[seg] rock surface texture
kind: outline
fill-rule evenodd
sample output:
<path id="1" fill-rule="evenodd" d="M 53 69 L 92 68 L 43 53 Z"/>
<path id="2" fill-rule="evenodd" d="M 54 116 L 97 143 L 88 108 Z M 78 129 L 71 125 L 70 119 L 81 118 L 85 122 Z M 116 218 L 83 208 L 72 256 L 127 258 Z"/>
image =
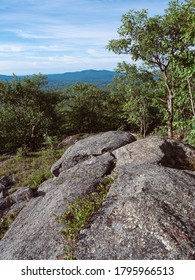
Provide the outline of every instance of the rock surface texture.
<path id="1" fill-rule="evenodd" d="M 58 259 L 62 257 L 65 241 L 59 232 L 63 226 L 59 224 L 53 214 L 60 215 L 66 211 L 67 203 L 92 192 L 107 174 L 111 174 L 115 179 L 110 188 L 101 208 L 94 214 L 86 228 L 81 231 L 75 253 L 76 259 L 195 259 L 195 149 L 180 142 L 157 137 L 153 137 L 136 141 L 132 135 L 126 132 L 117 132 L 113 131 L 90 137 L 79 141 L 68 149 L 57 163 L 53 164 L 52 171 L 56 177 L 46 181 L 39 187 L 37 197 L 32 198 L 22 210 L 0 243 L 0 259 Z"/>

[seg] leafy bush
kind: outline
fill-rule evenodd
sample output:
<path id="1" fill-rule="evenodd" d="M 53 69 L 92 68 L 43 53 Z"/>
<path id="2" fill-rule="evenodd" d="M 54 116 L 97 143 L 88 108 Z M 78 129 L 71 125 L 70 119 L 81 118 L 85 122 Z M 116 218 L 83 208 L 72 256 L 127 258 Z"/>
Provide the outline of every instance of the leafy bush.
<path id="1" fill-rule="evenodd" d="M 11 82 L 0 82 L 0 128 L 1 126 L 0 135 L 0 153 L 11 152 L 15 152 L 19 147 L 25 146 L 32 151 L 34 151 L 42 145 L 44 133 L 52 136 L 60 134 L 60 114 L 58 110 L 58 105 L 61 100 L 61 96 L 58 92 L 44 91 L 43 88 L 46 82 L 45 77 L 41 75 L 35 75 L 30 78 L 26 76 L 23 80 L 19 80 L 15 75 Z M 59 126 L 55 126 L 57 122 Z"/>
<path id="2" fill-rule="evenodd" d="M 189 135 L 188 133 L 187 139 L 188 143 L 192 145 L 193 146 L 195 146 L 195 119 L 194 117 L 191 121 L 191 129 L 189 131 Z"/>
<path id="3" fill-rule="evenodd" d="M 113 121 L 114 115 L 114 108 L 110 112 L 111 102 L 110 95 L 108 91 L 101 89 L 96 86 L 88 84 L 83 84 L 79 83 L 74 85 L 70 88 L 66 89 L 64 93 L 65 94 L 63 107 L 64 106 L 63 112 L 64 120 L 63 131 L 69 134 L 82 133 L 94 133 L 108 130 L 116 128 Z"/>

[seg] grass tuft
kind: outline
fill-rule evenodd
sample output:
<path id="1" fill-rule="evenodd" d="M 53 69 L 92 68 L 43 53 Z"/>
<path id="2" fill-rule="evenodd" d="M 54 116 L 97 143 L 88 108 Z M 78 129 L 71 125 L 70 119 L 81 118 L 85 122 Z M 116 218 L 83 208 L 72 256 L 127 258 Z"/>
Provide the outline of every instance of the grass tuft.
<path id="1" fill-rule="evenodd" d="M 12 181 L 15 182 L 14 186 L 9 190 L 9 194 L 19 187 L 23 187 L 28 186 L 35 190 L 36 190 L 41 183 L 46 180 L 50 178 L 52 175 L 50 171 L 51 166 L 56 160 L 60 158 L 64 151 L 64 149 L 56 149 L 54 150 L 50 148 L 44 149 L 38 152 L 29 153 L 26 149 L 22 147 L 17 151 L 16 155 L 9 156 L 5 155 L 0 156 L 0 178 L 4 176 L 9 176 Z M 4 214 L 0 212 L 0 239 L 2 239 L 4 235 L 9 228 L 15 217 L 12 217 L 8 214 Z"/>
<path id="2" fill-rule="evenodd" d="M 75 259 L 75 249 L 76 249 L 79 236 L 81 230 L 85 228 L 90 222 L 91 217 L 99 210 L 103 202 L 107 195 L 109 189 L 114 180 L 111 176 L 106 176 L 104 184 L 99 185 L 94 193 L 77 198 L 72 202 L 68 202 L 66 212 L 59 216 L 55 215 L 58 221 L 66 227 L 60 232 L 63 234 L 68 245 L 64 247 L 65 259 L 67 260 L 71 260 Z"/>
<path id="3" fill-rule="evenodd" d="M 54 151 L 48 148 L 49 149 L 44 149 L 38 152 L 24 153 L 23 149 L 19 150 L 16 155 L 8 156 L 0 156 L 0 178 L 5 175 L 8 175 L 15 183 L 15 187 L 20 187 L 29 186 L 34 188 L 44 181 L 51 177 L 50 169 L 52 165 L 56 160 L 60 158 L 64 151 L 64 149 L 57 149 Z"/>

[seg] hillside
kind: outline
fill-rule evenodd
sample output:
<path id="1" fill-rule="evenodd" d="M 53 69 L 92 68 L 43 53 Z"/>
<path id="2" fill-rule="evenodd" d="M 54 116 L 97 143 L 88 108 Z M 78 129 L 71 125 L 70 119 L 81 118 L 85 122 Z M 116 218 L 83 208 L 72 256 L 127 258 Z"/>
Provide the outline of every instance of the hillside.
<path id="1" fill-rule="evenodd" d="M 3 164 L 7 161 L 7 168 L 11 160 L 15 167 L 30 166 L 26 170 L 28 177 L 33 173 L 28 184 L 23 183 L 16 187 L 16 174 L 19 174 L 21 179 L 22 168 L 18 173 L 14 173 L 14 179 L 10 175 L 10 167 L 0 181 L 0 208 L 2 216 L 0 220 L 0 260 L 58 260 L 62 259 L 95 260 L 195 260 L 194 248 L 195 244 L 194 232 L 195 214 L 194 198 L 195 172 L 195 148 L 182 142 L 156 136 L 136 140 L 132 133 L 116 130 L 89 136 L 75 142 L 75 138 L 64 138 L 64 152 L 51 149 L 43 150 L 39 153 L 22 156 L 18 153 L 15 157 L 4 159 Z M 47 180 L 48 176 L 49 164 L 52 164 L 51 170 L 53 177 Z M 34 180 L 39 181 L 40 185 L 34 185 Z M 48 171 L 44 170 L 46 166 Z"/>
<path id="2" fill-rule="evenodd" d="M 88 83 L 100 86 L 105 86 L 110 83 L 111 83 L 114 76 L 116 76 L 116 73 L 112 71 L 104 70 L 82 70 L 84 71 L 68 72 L 60 74 L 50 74 L 46 75 L 48 79 L 48 88 L 52 88 L 57 89 L 67 87 L 72 85 L 78 82 L 84 83 Z M 5 80 L 10 81 L 12 80 L 12 76 L 0 75 L 0 80 Z M 20 76 L 18 77 L 22 78 L 25 76 Z"/>
<path id="3" fill-rule="evenodd" d="M 0 81 L 11 81 L 13 76 L 4 75 L 0 75 Z"/>

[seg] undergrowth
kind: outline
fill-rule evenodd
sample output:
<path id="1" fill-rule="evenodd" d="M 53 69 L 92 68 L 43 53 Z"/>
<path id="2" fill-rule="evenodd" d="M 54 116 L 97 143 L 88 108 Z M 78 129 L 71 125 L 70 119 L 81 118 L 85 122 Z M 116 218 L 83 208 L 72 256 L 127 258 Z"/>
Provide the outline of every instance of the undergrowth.
<path id="1" fill-rule="evenodd" d="M 15 183 L 15 187 L 20 187 L 29 186 L 33 188 L 37 188 L 41 183 L 51 177 L 50 169 L 53 163 L 61 156 L 65 149 L 57 149 L 53 150 L 49 148 L 41 150 L 37 152 L 27 152 L 20 148 L 16 154 L 17 155 L 5 156 L 0 156 L 0 178 L 5 175 L 10 177 Z"/>
<path id="2" fill-rule="evenodd" d="M 61 156 L 65 149 L 56 149 L 54 150 L 50 148 L 44 149 L 40 151 L 36 152 L 29 152 L 22 148 L 20 148 L 15 155 L 4 155 L 0 156 L 0 178 L 4 176 L 8 176 L 14 182 L 14 186 L 9 190 L 9 194 L 15 191 L 19 187 L 23 187 L 28 186 L 36 190 L 41 183 L 46 180 L 52 176 L 50 170 L 53 163 Z M 2 215 L 0 210 L 0 239 L 2 239 L 4 235 L 14 220 L 16 218 L 17 214 L 13 216 L 6 215 Z"/>
<path id="3" fill-rule="evenodd" d="M 106 176 L 104 183 L 99 185 L 94 192 L 91 193 L 91 194 L 76 198 L 73 202 L 68 202 L 66 212 L 59 216 L 55 215 L 58 221 L 66 227 L 60 232 L 65 237 L 66 243 L 69 245 L 64 247 L 65 260 L 71 260 L 75 259 L 75 249 L 76 249 L 79 236 L 81 230 L 85 228 L 90 222 L 91 217 L 99 210 L 101 206 L 107 195 L 109 189 L 114 180 L 112 176 Z"/>
<path id="4" fill-rule="evenodd" d="M 11 224 L 12 224 L 15 219 L 17 215 L 18 214 L 8 215 L 8 213 L 5 217 L 0 217 L 0 240 L 2 239 L 6 232 L 9 228 Z M 0 215 L 1 216 L 1 212 Z"/>

